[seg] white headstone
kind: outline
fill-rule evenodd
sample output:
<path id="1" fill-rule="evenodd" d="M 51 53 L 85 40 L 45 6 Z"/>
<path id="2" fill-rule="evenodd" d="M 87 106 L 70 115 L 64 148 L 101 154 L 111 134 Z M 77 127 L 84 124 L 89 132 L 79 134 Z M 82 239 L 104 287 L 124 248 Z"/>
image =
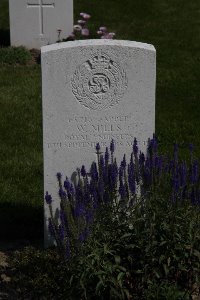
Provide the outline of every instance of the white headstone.
<path id="1" fill-rule="evenodd" d="M 40 47 L 49 44 L 56 43 L 58 39 L 59 34 L 58 30 L 61 30 L 60 35 L 60 39 L 65 38 L 72 32 L 73 28 L 73 0 L 9 0 L 10 26 L 11 46 L 18 46 L 22 45 L 30 49 L 33 48 L 40 49 Z"/>
<path id="2" fill-rule="evenodd" d="M 54 200 L 54 211 L 59 206 L 58 189 L 56 174 L 60 172 L 69 178 L 76 169 L 84 164 L 87 170 L 96 157 L 95 148 L 97 141 L 101 146 L 101 150 L 105 151 L 106 146 L 109 146 L 113 138 L 116 144 L 116 154 L 118 161 L 122 159 L 124 153 L 130 155 L 134 138 L 138 139 L 140 148 L 145 152 L 148 138 L 151 138 L 155 130 L 155 90 L 156 68 L 156 51 L 152 45 L 130 41 L 108 40 L 86 40 L 70 42 L 42 47 L 42 75 L 43 121 L 44 172 L 44 190 L 49 192 Z M 49 236 L 45 226 L 45 241 L 48 245 Z M 45 205 L 45 221 L 49 216 L 48 209 Z"/>

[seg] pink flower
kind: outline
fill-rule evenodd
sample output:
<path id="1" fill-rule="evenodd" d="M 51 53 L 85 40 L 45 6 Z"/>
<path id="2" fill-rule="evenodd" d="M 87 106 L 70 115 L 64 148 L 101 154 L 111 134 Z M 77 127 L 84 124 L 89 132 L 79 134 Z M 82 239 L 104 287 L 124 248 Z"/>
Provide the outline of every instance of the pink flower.
<path id="1" fill-rule="evenodd" d="M 85 14 L 82 15 L 83 19 L 87 20 L 90 19 L 91 16 L 90 15 L 85 13 Z"/>
<path id="2" fill-rule="evenodd" d="M 102 35 L 103 33 L 103 32 L 99 30 L 100 31 L 97 31 L 98 36 L 99 35 Z"/>
<path id="3" fill-rule="evenodd" d="M 87 20 L 78 20 L 78 24 L 82 26 L 85 25 L 86 21 Z"/>
<path id="4" fill-rule="evenodd" d="M 87 28 L 83 28 L 81 31 L 82 36 L 86 36 L 85 37 L 89 36 L 89 30 Z"/>
<path id="5" fill-rule="evenodd" d="M 100 31 L 105 32 L 107 31 L 107 28 L 104 26 L 103 26 L 99 28 Z"/>
<path id="6" fill-rule="evenodd" d="M 114 32 L 110 32 L 109 35 L 113 37 L 116 35 Z"/>
<path id="7" fill-rule="evenodd" d="M 67 37 L 74 39 L 75 39 L 75 34 L 73 32 Z"/>
<path id="8" fill-rule="evenodd" d="M 115 33 L 104 33 L 101 37 L 101 39 L 113 39 L 113 38 L 115 35 Z"/>
<path id="9" fill-rule="evenodd" d="M 81 31 L 82 29 L 83 28 L 79 25 L 74 25 L 73 29 L 74 27 L 74 31 Z"/>

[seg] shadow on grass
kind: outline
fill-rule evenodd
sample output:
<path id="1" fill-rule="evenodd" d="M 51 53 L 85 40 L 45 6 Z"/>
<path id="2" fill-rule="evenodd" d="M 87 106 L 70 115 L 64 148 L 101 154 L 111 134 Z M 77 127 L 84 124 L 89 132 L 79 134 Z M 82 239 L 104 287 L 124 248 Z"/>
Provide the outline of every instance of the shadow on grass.
<path id="1" fill-rule="evenodd" d="M 10 33 L 9 29 L 0 29 L 0 47 L 10 46 Z"/>
<path id="2" fill-rule="evenodd" d="M 43 207 L 35 207 L 28 205 L 24 204 L 0 203 L 0 246 L 1 248 L 1 243 L 11 245 L 9 244 L 15 243 L 19 240 L 23 240 L 29 242 L 27 243 L 33 244 L 43 240 Z"/>

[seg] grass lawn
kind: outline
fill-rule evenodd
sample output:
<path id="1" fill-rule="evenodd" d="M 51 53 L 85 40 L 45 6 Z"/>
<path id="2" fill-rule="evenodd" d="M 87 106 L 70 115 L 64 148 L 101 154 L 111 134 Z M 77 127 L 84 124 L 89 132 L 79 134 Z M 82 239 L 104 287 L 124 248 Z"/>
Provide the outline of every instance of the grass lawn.
<path id="1" fill-rule="evenodd" d="M 200 92 L 200 20 L 199 16 L 200 8 L 199 0 L 190 1 L 186 0 L 124 0 L 103 0 L 99 2 L 92 0 L 74 0 L 75 22 L 80 12 L 84 11 L 91 14 L 90 26 L 92 30 L 92 36 L 100 25 L 106 25 L 110 31 L 116 32 L 116 38 L 139 41 L 153 44 L 157 51 L 157 81 L 156 104 L 156 133 L 159 140 L 161 150 L 168 153 L 169 149 L 176 140 L 180 145 L 184 152 L 190 142 L 196 146 L 196 153 L 200 155 L 200 104 L 199 100 Z M 0 65 L 0 210 L 0 239 L 4 237 L 11 238 L 42 238 L 43 230 L 43 176 L 42 153 L 42 123 L 40 66 Z M 9 34 L 8 0 L 0 0 L 0 45 L 8 46 Z"/>

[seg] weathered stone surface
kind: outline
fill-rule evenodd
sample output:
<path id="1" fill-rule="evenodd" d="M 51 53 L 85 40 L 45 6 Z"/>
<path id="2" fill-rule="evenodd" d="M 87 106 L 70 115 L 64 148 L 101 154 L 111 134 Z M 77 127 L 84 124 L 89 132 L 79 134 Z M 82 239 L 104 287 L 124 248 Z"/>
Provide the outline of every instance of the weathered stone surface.
<path id="1" fill-rule="evenodd" d="M 151 45 L 129 41 L 109 40 L 85 40 L 65 43 L 42 47 L 42 77 L 43 111 L 44 172 L 44 190 L 52 194 L 54 200 L 54 210 L 59 204 L 57 193 L 56 173 L 60 172 L 64 175 L 70 177 L 77 167 L 85 165 L 88 169 L 92 161 L 96 160 L 95 148 L 96 142 L 100 143 L 103 152 L 113 138 L 116 144 L 116 154 L 118 161 L 122 159 L 124 153 L 130 155 L 134 138 L 138 139 L 140 148 L 145 151 L 148 138 L 152 136 L 155 129 L 155 87 L 156 65 L 156 53 L 154 47 Z M 49 218 L 48 211 L 45 207 L 45 218 Z M 45 231 L 46 240 L 48 244 L 48 235 Z"/>
<path id="2" fill-rule="evenodd" d="M 73 28 L 73 0 L 9 0 L 10 26 L 11 46 L 18 46 L 22 45 L 28 48 L 34 48 L 38 49 L 42 46 L 54 43 L 58 40 L 58 29 L 62 29 L 60 36 L 61 38 L 65 38 L 72 32 Z"/>

